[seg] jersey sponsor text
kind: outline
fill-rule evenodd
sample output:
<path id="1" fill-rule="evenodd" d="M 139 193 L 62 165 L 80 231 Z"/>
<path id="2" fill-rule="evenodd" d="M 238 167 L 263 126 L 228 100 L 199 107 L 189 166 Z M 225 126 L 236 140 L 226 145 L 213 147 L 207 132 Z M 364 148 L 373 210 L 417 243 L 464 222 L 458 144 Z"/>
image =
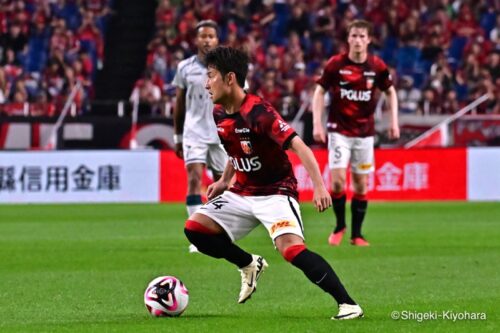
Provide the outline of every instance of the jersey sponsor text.
<path id="1" fill-rule="evenodd" d="M 346 89 L 342 88 L 341 90 L 340 88 L 341 94 L 340 93 L 341 97 L 343 99 L 345 98 L 351 101 L 370 101 L 371 99 L 371 92 L 370 90 L 358 91 L 359 90 Z"/>
<path id="2" fill-rule="evenodd" d="M 249 172 L 261 170 L 262 164 L 259 160 L 259 156 L 255 156 L 250 158 L 244 157 L 229 157 L 229 159 L 235 169 L 236 170 L 242 172 Z"/>

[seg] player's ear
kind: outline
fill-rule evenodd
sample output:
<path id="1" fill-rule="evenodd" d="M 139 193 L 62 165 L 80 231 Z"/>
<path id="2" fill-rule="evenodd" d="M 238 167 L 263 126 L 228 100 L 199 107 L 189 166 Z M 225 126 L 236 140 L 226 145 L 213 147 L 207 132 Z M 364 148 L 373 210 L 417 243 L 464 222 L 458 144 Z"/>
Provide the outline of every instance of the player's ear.
<path id="1" fill-rule="evenodd" d="M 229 85 L 231 85 L 235 83 L 236 81 L 236 77 L 234 72 L 230 72 L 226 74 L 226 83 Z"/>

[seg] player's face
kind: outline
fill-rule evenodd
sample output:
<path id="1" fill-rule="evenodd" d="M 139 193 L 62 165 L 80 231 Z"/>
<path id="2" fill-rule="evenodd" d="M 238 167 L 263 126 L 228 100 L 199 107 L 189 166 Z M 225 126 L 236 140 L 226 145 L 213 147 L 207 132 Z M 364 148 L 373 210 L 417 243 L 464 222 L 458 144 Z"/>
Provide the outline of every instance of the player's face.
<path id="1" fill-rule="evenodd" d="M 222 76 L 220 72 L 215 67 L 209 66 L 207 70 L 207 79 L 205 87 L 208 91 L 211 98 L 214 104 L 220 104 L 223 100 L 227 94 L 229 88 Z"/>
<path id="2" fill-rule="evenodd" d="M 196 45 L 198 49 L 201 53 L 205 54 L 207 53 L 218 45 L 218 39 L 216 29 L 215 29 L 211 27 L 202 27 L 198 29 L 196 40 Z"/>
<path id="3" fill-rule="evenodd" d="M 366 28 L 357 28 L 355 27 L 350 30 L 348 37 L 349 50 L 353 52 L 360 53 L 367 52 L 368 46 L 371 41 Z"/>

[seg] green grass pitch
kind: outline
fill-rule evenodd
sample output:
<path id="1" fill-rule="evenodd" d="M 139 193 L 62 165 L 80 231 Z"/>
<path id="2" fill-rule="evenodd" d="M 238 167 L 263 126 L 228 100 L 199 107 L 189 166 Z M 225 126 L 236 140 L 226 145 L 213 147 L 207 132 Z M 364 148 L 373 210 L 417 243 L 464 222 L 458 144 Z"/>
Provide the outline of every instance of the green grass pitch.
<path id="1" fill-rule="evenodd" d="M 257 292 L 245 305 L 236 304 L 240 283 L 239 272 L 230 263 L 187 252 L 188 243 L 182 232 L 185 215 L 184 205 L 125 204 L 105 205 L 0 205 L 0 332 L 286 332 L 499 332 L 500 203 L 372 203 L 369 208 L 364 231 L 372 246 L 368 248 L 355 248 L 346 241 L 338 248 L 328 247 L 326 240 L 333 224 L 332 210 L 319 215 L 308 203 L 302 206 L 308 246 L 325 257 L 333 266 L 352 295 L 364 307 L 366 318 L 338 323 L 329 319 L 337 310 L 332 299 L 311 283 L 295 268 L 284 261 L 275 250 L 264 229 L 260 227 L 238 244 L 251 252 L 265 256 L 270 266 L 260 279 Z M 180 318 L 151 318 L 143 306 L 143 292 L 148 282 L 156 276 L 169 274 L 179 277 L 190 290 L 190 305 Z M 444 311 L 457 314 L 482 312 L 486 314 L 487 320 L 456 320 L 441 318 L 418 321 L 416 316 L 440 314 Z M 392 311 L 407 312 L 406 318 L 414 313 L 414 320 L 392 320 Z"/>

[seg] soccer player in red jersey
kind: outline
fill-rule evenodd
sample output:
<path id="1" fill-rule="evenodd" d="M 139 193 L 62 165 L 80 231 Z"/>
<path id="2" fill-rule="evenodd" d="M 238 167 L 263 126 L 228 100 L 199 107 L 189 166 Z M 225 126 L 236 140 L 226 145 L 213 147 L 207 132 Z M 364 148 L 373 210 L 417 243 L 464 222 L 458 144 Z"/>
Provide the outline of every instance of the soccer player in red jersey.
<path id="1" fill-rule="evenodd" d="M 313 136 L 316 141 L 325 143 L 328 138 L 329 162 L 332 179 L 332 198 L 333 208 L 336 218 L 336 226 L 329 238 L 329 245 L 339 245 L 346 230 L 345 217 L 346 196 L 345 192 L 346 170 L 350 162 L 354 192 L 351 204 L 352 223 L 351 244 L 359 246 L 368 246 L 369 244 L 362 235 L 361 230 L 367 207 L 368 174 L 374 170 L 374 114 L 376 106 L 375 90 L 378 89 L 385 93 L 390 110 L 389 139 L 399 139 L 398 110 L 397 95 L 387 66 L 381 59 L 368 53 L 368 49 L 372 28 L 369 22 L 362 20 L 354 20 L 348 28 L 348 52 L 331 57 L 325 66 L 322 76 L 318 79 L 312 102 L 313 118 Z M 325 135 L 322 119 L 325 104 L 324 99 L 327 90 L 331 98 L 327 123 L 328 137 Z"/>
<path id="2" fill-rule="evenodd" d="M 186 222 L 184 231 L 189 241 L 197 247 L 200 252 L 215 258 L 222 258 L 237 266 L 241 273 L 241 287 L 238 303 L 243 303 L 248 300 L 256 289 L 258 279 L 268 265 L 264 257 L 246 252 L 233 242 L 245 236 L 261 223 L 266 228 L 276 248 L 286 260 L 304 272 L 307 278 L 334 297 L 339 306 L 339 312 L 331 319 L 351 319 L 363 316 L 363 311 L 349 295 L 331 266 L 319 255 L 309 250 L 304 243 L 303 225 L 297 200 L 297 182 L 285 150 L 289 149 L 298 155 L 314 183 L 314 204 L 318 211 L 323 211 L 331 205 L 331 198 L 322 180 L 318 165 L 311 150 L 303 142 L 290 125 L 286 123 L 271 105 L 257 96 L 245 93 L 243 88 L 248 69 L 248 56 L 242 51 L 227 47 L 218 47 L 207 54 L 206 61 L 208 66 L 206 87 L 214 103 L 214 117 L 218 133 L 229 159 L 221 178 L 207 188 L 207 195 L 210 200 L 193 214 Z M 236 178 L 234 185 L 229 185 L 235 174 Z"/>

